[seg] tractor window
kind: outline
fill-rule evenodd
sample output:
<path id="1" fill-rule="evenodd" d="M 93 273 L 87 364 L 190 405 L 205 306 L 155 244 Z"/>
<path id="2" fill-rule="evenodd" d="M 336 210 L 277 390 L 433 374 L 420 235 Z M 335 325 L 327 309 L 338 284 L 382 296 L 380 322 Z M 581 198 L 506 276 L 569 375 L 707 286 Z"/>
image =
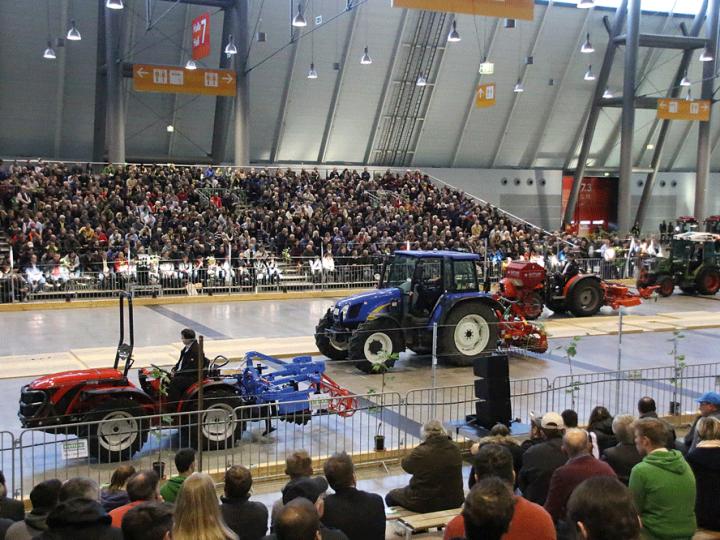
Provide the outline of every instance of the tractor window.
<path id="1" fill-rule="evenodd" d="M 454 292 L 477 291 L 478 289 L 475 266 L 475 261 L 456 261 L 452 262 L 454 267 L 453 282 L 451 288 Z"/>
<path id="2" fill-rule="evenodd" d="M 385 268 L 385 274 L 383 277 L 383 287 L 388 288 L 399 287 L 410 282 L 413 276 L 417 259 L 409 257 L 395 256 Z"/>
<path id="3" fill-rule="evenodd" d="M 425 259 L 421 262 L 420 269 L 420 274 L 418 277 L 418 281 L 422 284 L 437 287 L 442 286 L 442 259 Z"/>

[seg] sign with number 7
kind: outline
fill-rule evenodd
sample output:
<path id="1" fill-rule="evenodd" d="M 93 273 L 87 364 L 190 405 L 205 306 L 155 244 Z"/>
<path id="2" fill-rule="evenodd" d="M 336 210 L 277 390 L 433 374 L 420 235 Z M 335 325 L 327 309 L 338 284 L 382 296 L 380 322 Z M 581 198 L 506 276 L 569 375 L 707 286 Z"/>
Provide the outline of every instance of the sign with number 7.
<path id="1" fill-rule="evenodd" d="M 209 55 L 211 51 L 210 38 L 210 16 L 207 12 L 202 14 L 193 20 L 191 28 L 192 32 L 192 59 L 197 60 L 204 58 Z"/>

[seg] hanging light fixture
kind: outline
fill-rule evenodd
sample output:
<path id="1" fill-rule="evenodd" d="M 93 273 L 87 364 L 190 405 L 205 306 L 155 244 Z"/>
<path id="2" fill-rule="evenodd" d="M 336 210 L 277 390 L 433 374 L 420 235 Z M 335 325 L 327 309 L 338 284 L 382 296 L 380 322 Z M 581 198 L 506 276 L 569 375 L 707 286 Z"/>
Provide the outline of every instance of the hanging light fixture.
<path id="1" fill-rule="evenodd" d="M 174 131 L 174 126 L 171 124 L 166 126 L 166 131 L 169 133 L 173 133 Z"/>
<path id="2" fill-rule="evenodd" d="M 315 68 L 314 63 L 312 63 L 311 62 L 309 71 L 307 77 L 309 79 L 316 79 L 318 78 L 318 74 Z"/>
<path id="3" fill-rule="evenodd" d="M 105 6 L 109 9 L 113 9 L 118 10 L 123 9 L 123 0 L 106 0 Z"/>
<path id="4" fill-rule="evenodd" d="M 584 80 L 587 81 L 593 81 L 597 79 L 592 71 L 592 65 L 589 65 L 587 70 L 584 76 Z"/>
<path id="5" fill-rule="evenodd" d="M 229 57 L 238 53 L 237 48 L 232 34 L 230 34 L 229 37 L 227 45 L 225 46 L 224 53 Z"/>
<path id="6" fill-rule="evenodd" d="M 47 42 L 47 47 L 44 52 L 43 54 L 43 58 L 45 59 L 52 60 L 56 59 L 56 54 L 53 48 L 52 47 L 51 42 L 49 39 Z"/>
<path id="7" fill-rule="evenodd" d="M 595 4 L 594 0 L 578 0 L 577 5 L 578 8 L 591 8 L 595 6 Z"/>
<path id="8" fill-rule="evenodd" d="M 524 87 L 521 80 L 519 78 L 513 89 L 513 92 L 518 93 L 523 93 L 524 91 Z"/>
<path id="9" fill-rule="evenodd" d="M 588 54 L 593 53 L 595 50 L 590 41 L 590 33 L 588 32 L 586 36 L 586 41 L 582 44 L 581 49 L 581 53 Z"/>
<path id="10" fill-rule="evenodd" d="M 681 87 L 690 87 L 691 85 L 691 83 L 687 76 L 687 71 L 679 83 Z"/>
<path id="11" fill-rule="evenodd" d="M 189 59 L 186 63 L 185 68 L 187 70 L 195 70 L 197 69 L 197 65 L 195 61 L 193 59 Z"/>
<path id="12" fill-rule="evenodd" d="M 504 28 L 508 29 L 512 29 L 516 27 L 516 23 L 515 19 L 510 18 L 506 18 L 504 22 Z"/>
<path id="13" fill-rule="evenodd" d="M 361 65 L 368 65 L 372 64 L 372 60 L 370 56 L 369 55 L 368 48 L 367 45 L 364 49 L 364 53 L 360 61 Z"/>
<path id="14" fill-rule="evenodd" d="M 420 74 L 417 79 L 416 82 L 416 86 L 421 87 L 425 87 L 427 84 L 427 79 L 421 74 Z"/>
<path id="15" fill-rule="evenodd" d="M 698 59 L 702 62 L 707 62 L 712 61 L 714 60 L 714 56 L 708 47 L 706 46 Z"/>
<path id="16" fill-rule="evenodd" d="M 76 21 L 72 19 L 70 28 L 66 35 L 66 39 L 72 41 L 79 41 L 82 39 L 80 33 L 77 28 Z"/>
<path id="17" fill-rule="evenodd" d="M 456 20 L 453 20 L 452 25 L 452 29 L 449 33 L 447 39 L 448 42 L 460 42 L 461 38 L 457 30 L 457 27 Z"/>
<path id="18" fill-rule="evenodd" d="M 307 22 L 303 14 L 302 4 L 300 2 L 298 5 L 298 13 L 294 17 L 292 21 L 292 26 L 297 27 L 307 27 Z"/>
<path id="19" fill-rule="evenodd" d="M 610 99 L 614 97 L 613 93 L 611 92 L 609 88 L 606 88 L 604 92 L 602 97 L 605 99 Z"/>

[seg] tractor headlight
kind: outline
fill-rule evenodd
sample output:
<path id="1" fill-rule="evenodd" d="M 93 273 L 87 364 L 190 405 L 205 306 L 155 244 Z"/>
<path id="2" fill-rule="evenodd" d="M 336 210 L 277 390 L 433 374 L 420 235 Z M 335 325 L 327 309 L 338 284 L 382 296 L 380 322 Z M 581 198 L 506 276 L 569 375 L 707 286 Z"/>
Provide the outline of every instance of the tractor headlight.
<path id="1" fill-rule="evenodd" d="M 347 317 L 350 307 L 350 305 L 348 304 L 343 307 L 341 311 L 341 315 L 342 319 L 345 319 Z"/>
<path id="2" fill-rule="evenodd" d="M 333 316 L 337 318 L 340 314 L 340 309 L 337 307 L 336 306 L 333 310 Z"/>

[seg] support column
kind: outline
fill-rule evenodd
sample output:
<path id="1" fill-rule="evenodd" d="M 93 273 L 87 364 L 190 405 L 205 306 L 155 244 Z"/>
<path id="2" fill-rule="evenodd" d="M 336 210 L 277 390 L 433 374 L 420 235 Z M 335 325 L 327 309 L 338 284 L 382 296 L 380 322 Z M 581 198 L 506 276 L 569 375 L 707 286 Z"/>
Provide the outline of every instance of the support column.
<path id="1" fill-rule="evenodd" d="M 121 33 L 122 11 L 108 9 L 103 6 L 105 22 L 105 34 L 106 46 L 105 50 L 107 93 L 107 123 L 108 163 L 125 163 L 125 132 L 122 89 L 123 79 L 120 49 Z"/>
<path id="2" fill-rule="evenodd" d="M 233 32 L 238 50 L 235 60 L 235 67 L 237 83 L 237 91 L 234 103 L 234 162 L 235 166 L 248 165 L 250 161 L 249 150 L 249 92 L 248 77 L 246 73 L 246 60 L 248 48 L 248 13 L 249 7 L 248 0 L 236 0 L 234 8 L 236 15 L 233 19 Z"/>
<path id="3" fill-rule="evenodd" d="M 104 67 L 105 62 L 106 42 L 105 19 L 104 13 L 105 7 L 105 0 L 97 0 L 98 9 L 97 50 L 95 88 L 94 118 L 93 139 L 93 162 L 103 162 L 105 158 L 106 132 L 107 96 L 107 88 L 106 75 Z"/>
<path id="4" fill-rule="evenodd" d="M 211 155 L 213 163 L 219 164 L 227 161 L 227 143 L 234 98 L 219 96 L 216 99 Z M 219 69 L 230 69 L 232 66 L 233 57 L 228 58 L 224 50 L 232 33 L 238 48 L 238 54 L 240 54 L 241 45 L 233 33 L 234 21 L 237 17 L 238 4 L 224 10 L 223 16 L 222 35 L 220 49 L 220 54 Z"/>
<path id="5" fill-rule="evenodd" d="M 695 193 L 694 216 L 699 220 L 703 220 L 706 216 L 706 194 L 710 168 L 710 139 L 711 118 L 706 122 L 700 122 L 698 134 L 697 171 Z M 707 30 L 707 47 L 713 56 L 713 61 L 703 62 L 703 77 L 701 99 L 713 100 L 713 86 L 717 62 L 718 17 L 720 12 L 720 0 L 710 0 Z M 712 115 L 712 105 L 709 113 Z"/>
<path id="6" fill-rule="evenodd" d="M 633 159 L 633 143 L 635 116 L 635 95 L 637 62 L 639 42 L 640 0 L 630 0 L 628 8 L 627 33 L 625 52 L 621 129 L 620 172 L 618 191 L 618 228 L 621 233 L 629 232 L 631 225 L 631 190 Z"/>

